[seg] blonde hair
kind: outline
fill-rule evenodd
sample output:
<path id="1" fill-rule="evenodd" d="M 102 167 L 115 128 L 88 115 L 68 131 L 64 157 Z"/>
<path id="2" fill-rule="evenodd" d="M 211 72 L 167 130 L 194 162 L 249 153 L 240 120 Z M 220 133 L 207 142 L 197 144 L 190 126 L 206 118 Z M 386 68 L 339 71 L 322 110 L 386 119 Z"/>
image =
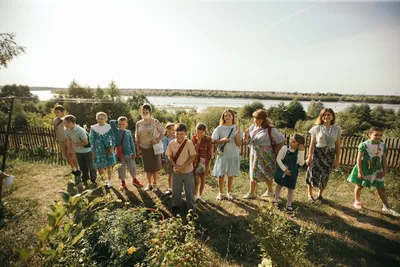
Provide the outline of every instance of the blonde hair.
<path id="1" fill-rule="evenodd" d="M 102 116 L 105 117 L 106 121 L 108 118 L 108 117 L 106 113 L 104 112 L 99 112 L 97 113 L 96 114 L 96 119 L 97 119 Z"/>
<path id="2" fill-rule="evenodd" d="M 224 116 L 227 112 L 231 113 L 232 117 L 233 117 L 232 122 L 232 124 L 236 124 L 236 121 L 234 111 L 230 109 L 226 109 L 222 114 L 220 120 L 220 125 L 223 125 L 227 122 L 224 120 Z"/>
<path id="3" fill-rule="evenodd" d="M 167 131 L 170 130 L 170 129 L 175 127 L 175 123 L 169 122 L 168 122 L 165 128 L 166 128 L 165 133 L 165 135 L 167 135 Z"/>
<path id="4" fill-rule="evenodd" d="M 128 121 L 127 117 L 124 116 L 120 116 L 117 120 L 118 122 L 123 121 Z"/>

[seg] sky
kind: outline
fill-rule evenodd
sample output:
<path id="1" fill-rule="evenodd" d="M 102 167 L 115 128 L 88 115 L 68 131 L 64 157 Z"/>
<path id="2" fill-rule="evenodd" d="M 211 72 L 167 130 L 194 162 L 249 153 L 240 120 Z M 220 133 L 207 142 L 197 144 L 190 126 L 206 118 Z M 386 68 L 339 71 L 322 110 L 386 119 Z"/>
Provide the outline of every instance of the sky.
<path id="1" fill-rule="evenodd" d="M 159 88 L 192 89 L 249 90 L 313 93 L 317 92 L 334 93 L 400 95 L 400 2 L 370 1 L 347 2 L 343 1 L 221 1 L 194 1 L 116 0 L 112 1 L 38 0 L 32 1 L 10 0 L 0 0 L 0 32 L 15 32 L 17 43 L 26 47 L 26 53 L 15 58 L 6 69 L 0 69 L 0 85 L 17 83 L 31 86 L 66 87 L 74 79 L 83 85 L 106 87 L 113 78 L 120 88 Z"/>

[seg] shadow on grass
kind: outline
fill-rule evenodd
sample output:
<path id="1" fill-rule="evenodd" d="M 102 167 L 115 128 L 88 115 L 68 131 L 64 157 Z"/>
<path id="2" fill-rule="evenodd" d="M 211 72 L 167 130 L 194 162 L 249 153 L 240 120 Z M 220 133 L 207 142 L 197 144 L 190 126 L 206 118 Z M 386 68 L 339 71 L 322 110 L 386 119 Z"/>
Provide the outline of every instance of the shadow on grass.
<path id="1" fill-rule="evenodd" d="M 307 257 L 314 265 L 332 266 L 400 266 L 400 261 L 396 258 L 399 252 L 400 242 L 391 240 L 381 235 L 371 232 L 367 230 L 350 225 L 342 218 L 338 216 L 333 216 L 323 212 L 319 207 L 312 205 L 305 205 L 303 211 L 297 214 L 296 219 L 306 222 L 311 221 L 324 230 L 337 232 L 338 236 L 336 237 L 327 233 L 314 233 L 307 247 Z M 349 213 L 353 215 L 354 211 L 346 210 Z M 345 207 L 336 207 L 338 208 L 349 209 Z M 356 243 L 358 245 L 352 245 L 352 242 Z"/>

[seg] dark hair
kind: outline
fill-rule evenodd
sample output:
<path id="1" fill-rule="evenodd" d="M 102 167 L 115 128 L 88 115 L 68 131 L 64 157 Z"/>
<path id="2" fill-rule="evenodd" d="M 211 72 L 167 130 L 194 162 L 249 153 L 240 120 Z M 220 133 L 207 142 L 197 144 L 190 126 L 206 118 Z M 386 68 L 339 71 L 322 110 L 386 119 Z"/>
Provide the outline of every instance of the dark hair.
<path id="1" fill-rule="evenodd" d="M 66 121 L 70 123 L 73 122 L 71 123 L 76 123 L 76 117 L 72 115 L 68 115 L 64 117 L 64 121 Z"/>
<path id="2" fill-rule="evenodd" d="M 292 138 L 297 142 L 302 145 L 306 144 L 305 143 L 305 137 L 302 135 L 297 133 L 295 134 L 294 134 Z"/>
<path id="3" fill-rule="evenodd" d="M 220 125 L 224 125 L 226 123 L 224 119 L 224 115 L 228 112 L 231 113 L 232 117 L 233 116 L 232 124 L 236 124 L 235 115 L 234 111 L 230 109 L 225 109 L 227 110 L 224 110 L 221 116 L 220 121 Z"/>
<path id="4" fill-rule="evenodd" d="M 367 136 L 368 138 L 371 133 L 376 131 L 377 132 L 382 132 L 383 134 L 383 129 L 379 127 L 374 126 L 370 128 L 369 128 L 367 132 Z"/>
<path id="5" fill-rule="evenodd" d="M 334 109 L 328 108 L 323 108 L 320 113 L 317 119 L 316 124 L 318 125 L 322 125 L 323 123 L 322 118 L 326 112 L 328 112 L 332 114 L 333 118 L 331 122 L 331 125 L 334 125 L 335 123 L 335 114 L 333 110 Z"/>
<path id="6" fill-rule="evenodd" d="M 117 120 L 118 122 L 123 121 L 128 121 L 127 117 L 124 116 L 120 116 Z"/>
<path id="7" fill-rule="evenodd" d="M 55 111 L 65 112 L 65 108 L 61 105 L 56 105 L 54 108 Z"/>
<path id="8" fill-rule="evenodd" d="M 259 109 L 254 112 L 253 112 L 252 116 L 255 118 L 263 120 L 261 127 L 265 129 L 269 127 L 272 123 L 268 118 L 267 112 L 266 111 L 262 109 Z"/>
<path id="9" fill-rule="evenodd" d="M 196 130 L 206 131 L 207 130 L 207 126 L 203 123 L 201 123 L 201 122 L 196 125 Z"/>
<path id="10" fill-rule="evenodd" d="M 144 110 L 148 110 L 151 114 L 152 112 L 152 106 L 148 103 L 144 103 L 141 108 L 142 112 Z"/>
<path id="11" fill-rule="evenodd" d="M 175 126 L 175 131 L 178 132 L 184 132 L 186 133 L 188 129 L 186 125 L 182 123 L 177 123 Z"/>

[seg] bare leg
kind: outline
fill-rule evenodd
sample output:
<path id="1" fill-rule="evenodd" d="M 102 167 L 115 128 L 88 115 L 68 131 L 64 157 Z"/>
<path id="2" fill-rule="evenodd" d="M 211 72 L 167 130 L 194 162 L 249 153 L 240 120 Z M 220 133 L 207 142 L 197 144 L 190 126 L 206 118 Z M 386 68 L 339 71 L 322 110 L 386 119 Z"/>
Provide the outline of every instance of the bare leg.
<path id="1" fill-rule="evenodd" d="M 322 197 L 322 192 L 323 194 L 324 189 L 319 189 L 318 196 L 318 197 Z"/>
<path id="2" fill-rule="evenodd" d="M 354 191 L 355 202 L 360 202 L 360 194 L 363 187 L 360 185 L 356 184 Z"/>
<path id="3" fill-rule="evenodd" d="M 272 180 L 267 180 L 266 182 L 268 189 L 269 192 L 273 192 L 273 180 L 271 179 Z"/>
<path id="4" fill-rule="evenodd" d="M 200 197 L 203 193 L 205 185 L 206 177 L 205 173 L 204 175 L 203 173 L 200 177 L 201 181 L 199 182 L 201 182 L 200 185 L 200 195 L 199 193 Z"/>
<path id="5" fill-rule="evenodd" d="M 148 172 L 146 172 L 147 179 L 148 181 L 148 185 L 152 185 L 151 181 L 152 173 Z"/>
<path id="6" fill-rule="evenodd" d="M 228 177 L 227 192 L 230 193 L 232 188 L 233 180 L 234 177 L 230 176 L 232 177 Z"/>
<path id="7" fill-rule="evenodd" d="M 389 208 L 389 206 L 387 198 L 385 192 L 385 188 L 377 188 L 377 193 L 378 191 L 379 196 L 384 204 Z"/>
<path id="8" fill-rule="evenodd" d="M 224 176 L 220 176 L 218 179 L 219 193 L 223 194 L 221 193 L 223 193 L 224 180 Z"/>
<path id="9" fill-rule="evenodd" d="M 308 199 L 311 199 L 312 197 L 312 186 L 309 184 L 307 184 L 307 191 Z"/>
<path id="10" fill-rule="evenodd" d="M 294 190 L 292 189 L 288 189 L 287 203 L 286 206 L 287 207 L 291 206 L 293 201 L 294 195 Z"/>
<path id="11" fill-rule="evenodd" d="M 153 172 L 155 173 L 152 173 L 154 183 L 152 184 L 155 186 L 157 186 L 158 182 L 158 172 Z"/>
<path id="12" fill-rule="evenodd" d="M 257 186 L 257 181 L 250 181 L 250 194 L 254 195 L 255 194 L 256 184 Z"/>
<path id="13" fill-rule="evenodd" d="M 278 202 L 279 200 L 280 194 L 280 190 L 281 192 L 282 186 L 278 184 L 277 184 L 275 188 L 275 202 Z"/>

